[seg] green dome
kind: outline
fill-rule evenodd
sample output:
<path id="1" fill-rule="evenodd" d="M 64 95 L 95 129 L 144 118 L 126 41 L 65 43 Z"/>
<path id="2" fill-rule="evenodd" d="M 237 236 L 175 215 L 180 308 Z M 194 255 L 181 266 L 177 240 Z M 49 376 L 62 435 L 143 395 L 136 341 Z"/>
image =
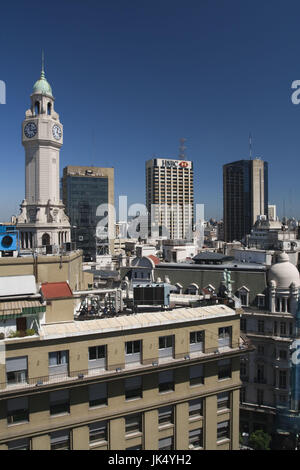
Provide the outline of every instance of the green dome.
<path id="1" fill-rule="evenodd" d="M 40 79 L 37 81 L 36 82 L 33 87 L 33 93 L 40 93 L 44 95 L 48 95 L 52 97 L 52 90 L 50 85 L 46 79 L 45 76 L 44 70 L 42 68 Z"/>

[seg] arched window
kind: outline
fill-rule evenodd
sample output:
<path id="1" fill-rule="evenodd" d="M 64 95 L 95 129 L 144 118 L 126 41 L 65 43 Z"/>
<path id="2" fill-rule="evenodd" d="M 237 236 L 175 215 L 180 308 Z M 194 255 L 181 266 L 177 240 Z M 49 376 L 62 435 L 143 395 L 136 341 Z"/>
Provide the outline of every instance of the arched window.
<path id="1" fill-rule="evenodd" d="M 37 101 L 35 104 L 35 115 L 41 114 L 40 113 L 40 103 Z"/>
<path id="2" fill-rule="evenodd" d="M 46 233 L 44 233 L 42 237 L 42 244 L 43 246 L 48 245 L 50 245 L 50 235 Z"/>
<path id="3" fill-rule="evenodd" d="M 47 114 L 50 115 L 51 115 L 52 107 L 51 103 L 49 102 L 48 101 L 47 108 Z"/>

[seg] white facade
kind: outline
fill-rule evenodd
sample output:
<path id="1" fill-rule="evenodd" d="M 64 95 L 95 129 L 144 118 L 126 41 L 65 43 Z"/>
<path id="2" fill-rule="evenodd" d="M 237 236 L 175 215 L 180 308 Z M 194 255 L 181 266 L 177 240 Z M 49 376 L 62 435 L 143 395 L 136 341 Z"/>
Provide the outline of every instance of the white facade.
<path id="1" fill-rule="evenodd" d="M 271 266 L 274 253 L 274 251 L 267 250 L 249 249 L 243 249 L 239 248 L 241 249 L 235 249 L 234 252 L 234 256 L 235 260 L 239 262 L 252 263 L 262 264 L 264 265 Z"/>
<path id="2" fill-rule="evenodd" d="M 54 101 L 51 88 L 45 78 L 43 69 L 40 80 L 35 84 L 31 99 L 31 107 L 26 113 L 22 126 L 22 143 L 25 149 L 25 198 L 21 205 L 21 211 L 17 219 L 17 227 L 20 231 L 22 248 L 35 248 L 46 245 L 62 245 L 62 243 L 70 241 L 70 225 L 60 198 L 59 183 L 59 154 L 63 141 L 63 127 L 59 120 L 59 116 L 54 109 Z"/>
<path id="3" fill-rule="evenodd" d="M 174 245 L 174 244 L 169 245 L 165 243 L 163 245 L 163 257 L 165 261 L 172 262 L 183 262 L 187 260 L 188 258 L 192 258 L 197 254 L 198 248 L 195 244 Z"/>

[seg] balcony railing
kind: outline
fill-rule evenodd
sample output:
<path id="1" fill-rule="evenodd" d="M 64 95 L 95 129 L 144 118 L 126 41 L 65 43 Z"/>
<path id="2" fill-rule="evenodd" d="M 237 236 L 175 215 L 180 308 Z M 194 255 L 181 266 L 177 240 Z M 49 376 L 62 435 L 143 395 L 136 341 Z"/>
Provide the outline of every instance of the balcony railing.
<path id="1" fill-rule="evenodd" d="M 238 343 L 233 343 L 231 348 L 227 347 L 220 350 L 217 347 L 213 348 L 205 348 L 205 352 L 194 352 L 183 357 L 184 358 L 174 359 L 173 357 L 160 359 L 160 360 L 154 361 L 152 365 L 136 364 L 126 364 L 124 369 L 107 370 L 102 367 L 93 368 L 77 371 L 68 372 L 68 371 L 62 373 L 36 377 L 27 377 L 26 380 L 13 383 L 0 383 L 0 394 L 5 392 L 37 387 L 52 385 L 64 382 L 76 382 L 76 381 L 99 376 L 105 376 L 118 373 L 122 370 L 122 372 L 132 372 L 134 366 L 135 370 L 153 367 L 155 361 L 157 366 L 175 363 L 179 361 L 184 362 L 185 366 L 189 364 L 189 359 L 200 359 L 213 356 L 217 359 L 222 358 L 224 354 L 230 354 L 231 351 L 247 349 L 247 345 L 241 345 Z"/>

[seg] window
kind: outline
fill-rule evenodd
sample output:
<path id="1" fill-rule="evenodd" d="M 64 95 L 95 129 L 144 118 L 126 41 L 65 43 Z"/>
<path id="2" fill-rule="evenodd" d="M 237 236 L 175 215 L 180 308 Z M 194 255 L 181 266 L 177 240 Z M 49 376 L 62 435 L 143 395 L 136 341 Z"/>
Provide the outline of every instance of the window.
<path id="1" fill-rule="evenodd" d="M 197 331 L 195 332 L 190 332 L 190 352 L 199 351 L 203 351 L 204 339 L 204 331 Z"/>
<path id="2" fill-rule="evenodd" d="M 105 369 L 106 367 L 106 345 L 101 345 L 99 346 L 89 347 L 89 357 L 88 368 L 91 369 L 97 368 L 98 369 Z"/>
<path id="3" fill-rule="evenodd" d="M 287 351 L 285 350 L 280 350 L 279 352 L 279 356 L 281 360 L 286 360 L 287 358 Z"/>
<path id="4" fill-rule="evenodd" d="M 265 295 L 261 294 L 257 295 L 257 304 L 258 308 L 264 308 L 265 306 Z"/>
<path id="5" fill-rule="evenodd" d="M 240 376 L 241 378 L 245 378 L 247 374 L 247 365 L 246 361 L 242 359 L 240 363 Z"/>
<path id="6" fill-rule="evenodd" d="M 287 385 L 287 372 L 282 370 L 280 370 L 279 373 L 279 388 L 282 389 L 286 389 Z"/>
<path id="7" fill-rule="evenodd" d="M 142 446 L 141 445 L 137 445 L 135 446 L 129 447 L 124 450 L 128 451 L 141 450 L 142 450 Z"/>
<path id="8" fill-rule="evenodd" d="M 21 397 L 23 398 L 18 398 L 12 399 L 7 401 L 7 423 L 10 424 L 14 424 L 22 422 L 27 422 L 29 421 L 28 398 L 26 397 Z"/>
<path id="9" fill-rule="evenodd" d="M 16 440 L 8 442 L 8 450 L 30 450 L 30 440 L 27 438 L 23 438 L 21 439 Z"/>
<path id="10" fill-rule="evenodd" d="M 264 402 L 264 391 L 260 389 L 258 389 L 257 392 L 257 403 L 258 405 L 262 405 Z"/>
<path id="11" fill-rule="evenodd" d="M 58 351 L 49 353 L 49 375 L 62 374 L 67 373 L 68 371 L 68 351 L 64 350 L 66 351 Z"/>
<path id="12" fill-rule="evenodd" d="M 63 413 L 69 413 L 70 411 L 69 398 L 69 391 L 67 390 L 59 390 L 61 391 L 50 392 L 50 415 L 62 414 Z"/>
<path id="13" fill-rule="evenodd" d="M 203 365 L 196 365 L 194 366 L 190 366 L 189 370 L 190 372 L 190 384 L 191 386 L 204 384 L 204 378 Z"/>
<path id="14" fill-rule="evenodd" d="M 27 356 L 21 356 L 23 357 L 10 358 L 6 359 L 6 370 L 7 384 L 10 385 L 20 383 L 27 382 L 27 377 L 28 373 L 27 366 Z"/>
<path id="15" fill-rule="evenodd" d="M 203 432 L 202 428 L 198 429 L 197 429 L 189 431 L 189 446 L 194 449 L 203 447 Z"/>
<path id="16" fill-rule="evenodd" d="M 50 434 L 51 451 L 52 450 L 70 450 L 70 432 L 65 430 L 61 431 L 57 431 Z"/>
<path id="17" fill-rule="evenodd" d="M 219 380 L 231 378 L 231 360 L 229 359 L 226 359 L 218 361 L 218 378 Z"/>
<path id="18" fill-rule="evenodd" d="M 277 334 L 277 330 L 278 332 L 277 328 L 277 324 L 278 326 L 277 321 L 274 321 L 274 323 L 273 332 L 276 337 Z"/>
<path id="19" fill-rule="evenodd" d="M 105 383 L 97 383 L 99 384 L 95 384 L 89 385 L 89 405 L 90 407 L 103 406 L 107 405 L 107 384 Z"/>
<path id="20" fill-rule="evenodd" d="M 286 322 L 280 322 L 280 334 L 281 336 L 285 336 L 286 334 Z"/>
<path id="21" fill-rule="evenodd" d="M 199 399 L 197 399 L 189 401 L 189 416 L 190 418 L 199 417 L 203 415 L 203 399 L 201 398 Z"/>
<path id="22" fill-rule="evenodd" d="M 125 399 L 127 400 L 139 398 L 142 398 L 142 377 L 133 377 L 125 379 Z"/>
<path id="23" fill-rule="evenodd" d="M 132 363 L 141 362 L 141 341 L 131 341 L 125 343 L 125 363 Z"/>
<path id="24" fill-rule="evenodd" d="M 89 425 L 89 438 L 91 444 L 91 442 L 100 441 L 107 441 L 108 432 L 107 431 L 107 421 L 103 421 L 99 422 L 93 423 Z"/>
<path id="25" fill-rule="evenodd" d="M 131 415 L 126 417 L 125 420 L 125 433 L 128 434 L 142 432 L 142 418 L 141 414 L 134 414 L 136 415 Z"/>
<path id="26" fill-rule="evenodd" d="M 240 323 L 240 327 L 241 331 L 246 332 L 247 330 L 247 322 L 246 318 L 241 318 Z"/>
<path id="27" fill-rule="evenodd" d="M 173 448 L 173 437 L 167 437 L 169 438 L 159 439 L 158 446 L 159 450 L 172 450 Z"/>
<path id="28" fill-rule="evenodd" d="M 231 347 L 231 327 L 221 327 L 223 328 L 219 328 L 219 332 L 218 347 L 223 347 L 228 346 L 226 347 Z"/>
<path id="29" fill-rule="evenodd" d="M 229 392 L 222 392 L 217 395 L 217 409 L 219 410 L 230 409 L 230 396 Z"/>
<path id="30" fill-rule="evenodd" d="M 259 383 L 265 383 L 264 370 L 264 364 L 257 364 L 257 375 L 256 382 Z"/>
<path id="31" fill-rule="evenodd" d="M 159 372 L 159 392 L 161 393 L 165 392 L 174 391 L 174 374 L 172 370 L 170 371 Z"/>
<path id="32" fill-rule="evenodd" d="M 248 292 L 247 292 L 243 290 L 239 292 L 239 296 L 241 303 L 242 306 L 248 306 Z"/>
<path id="33" fill-rule="evenodd" d="M 292 336 L 293 336 L 293 323 L 290 322 L 289 325 L 289 335 Z"/>
<path id="34" fill-rule="evenodd" d="M 228 439 L 230 438 L 230 422 L 228 421 L 222 421 L 224 422 L 217 423 L 217 440 Z"/>
<path id="35" fill-rule="evenodd" d="M 159 356 L 160 358 L 165 357 L 173 357 L 173 335 L 171 335 L 167 336 L 159 337 Z"/>
<path id="36" fill-rule="evenodd" d="M 258 332 L 260 333 L 264 333 L 265 329 L 264 331 L 264 320 L 258 320 L 257 326 L 258 328 Z"/>
<path id="37" fill-rule="evenodd" d="M 158 422 L 159 426 L 165 425 L 168 424 L 174 424 L 173 421 L 173 406 L 165 406 L 167 407 L 162 407 L 158 409 Z"/>

